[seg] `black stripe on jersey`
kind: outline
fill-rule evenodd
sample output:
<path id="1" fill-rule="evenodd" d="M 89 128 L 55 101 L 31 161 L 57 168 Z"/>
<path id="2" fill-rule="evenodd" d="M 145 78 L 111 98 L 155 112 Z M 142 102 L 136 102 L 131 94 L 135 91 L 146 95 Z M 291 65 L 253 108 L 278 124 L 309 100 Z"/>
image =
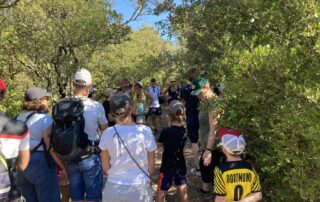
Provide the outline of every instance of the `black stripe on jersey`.
<path id="1" fill-rule="evenodd" d="M 221 171 L 216 166 L 215 171 L 214 185 L 215 185 L 214 193 L 219 194 L 221 195 L 226 194 L 225 185 L 224 181 L 223 180 Z"/>
<path id="2" fill-rule="evenodd" d="M 240 161 L 227 161 L 223 163 L 218 165 L 218 167 L 221 171 L 223 174 L 225 171 L 229 171 L 235 169 L 242 169 L 246 168 L 244 169 L 254 170 L 251 164 L 242 160 Z"/>

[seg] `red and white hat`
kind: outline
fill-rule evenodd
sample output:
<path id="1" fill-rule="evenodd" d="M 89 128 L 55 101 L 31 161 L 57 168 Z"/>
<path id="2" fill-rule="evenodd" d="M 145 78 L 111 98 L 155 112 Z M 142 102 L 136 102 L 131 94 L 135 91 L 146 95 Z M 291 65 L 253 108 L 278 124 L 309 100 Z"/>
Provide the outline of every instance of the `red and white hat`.
<path id="1" fill-rule="evenodd" d="M 219 138 L 221 139 L 221 143 L 222 145 L 226 150 L 229 154 L 236 154 L 234 155 L 242 154 L 245 149 L 246 142 L 245 141 L 244 136 L 234 129 L 230 129 L 230 130 L 223 128 L 221 128 L 218 133 Z"/>

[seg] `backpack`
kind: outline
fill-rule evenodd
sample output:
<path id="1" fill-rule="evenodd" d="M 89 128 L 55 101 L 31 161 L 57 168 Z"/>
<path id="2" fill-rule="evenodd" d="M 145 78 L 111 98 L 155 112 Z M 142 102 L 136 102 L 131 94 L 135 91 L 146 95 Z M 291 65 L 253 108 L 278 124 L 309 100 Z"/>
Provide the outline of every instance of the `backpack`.
<path id="1" fill-rule="evenodd" d="M 3 152 L 2 148 L 0 146 L 0 201 L 4 201 L 8 202 L 11 201 L 24 201 L 18 186 L 18 180 L 17 173 L 18 175 L 17 167 L 15 166 L 17 158 L 6 159 Z M 0 113 L 0 134 L 1 138 L 16 139 L 21 139 L 28 135 L 28 128 L 26 124 L 21 121 L 16 120 L 6 116 Z M 28 115 L 25 122 L 31 117 L 33 113 Z"/>
<path id="2" fill-rule="evenodd" d="M 90 142 L 87 135 L 84 130 L 85 124 L 85 120 L 83 116 L 84 108 L 83 101 L 79 98 L 65 98 L 56 103 L 53 109 L 52 113 L 52 117 L 54 121 L 52 133 L 50 137 L 51 145 L 58 157 L 64 160 L 80 160 L 84 156 L 90 154 L 89 148 Z"/>

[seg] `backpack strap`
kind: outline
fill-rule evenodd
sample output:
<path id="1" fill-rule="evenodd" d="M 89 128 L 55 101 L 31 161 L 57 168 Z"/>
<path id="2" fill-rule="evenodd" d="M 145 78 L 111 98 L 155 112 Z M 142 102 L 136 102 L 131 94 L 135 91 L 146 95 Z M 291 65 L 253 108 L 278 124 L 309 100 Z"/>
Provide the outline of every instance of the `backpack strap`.
<path id="1" fill-rule="evenodd" d="M 26 125 L 27 122 L 33 115 L 37 113 L 37 112 L 34 111 L 29 114 L 27 116 L 24 122 Z M 43 141 L 43 137 L 40 142 L 31 152 L 31 154 L 37 150 L 44 142 Z"/>
<path id="2" fill-rule="evenodd" d="M 117 130 L 115 126 L 113 126 L 114 130 L 115 130 L 116 134 L 120 141 L 123 145 L 129 155 L 134 162 L 141 171 L 150 179 L 151 179 L 147 172 L 145 171 L 144 170 L 138 163 L 134 158 L 126 146 L 123 140 Z"/>
<path id="3" fill-rule="evenodd" d="M 35 114 L 38 112 L 33 111 L 29 114 L 28 114 L 24 122 L 26 124 L 29 119 Z"/>

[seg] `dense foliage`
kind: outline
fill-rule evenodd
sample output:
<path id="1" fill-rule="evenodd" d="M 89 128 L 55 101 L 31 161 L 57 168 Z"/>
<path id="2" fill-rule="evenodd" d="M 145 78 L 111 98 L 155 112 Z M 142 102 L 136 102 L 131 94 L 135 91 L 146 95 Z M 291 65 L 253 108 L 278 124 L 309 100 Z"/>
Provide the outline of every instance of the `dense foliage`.
<path id="1" fill-rule="evenodd" d="M 99 89 L 109 86 L 114 87 L 122 78 L 128 78 L 133 81 L 142 80 L 146 85 L 151 77 L 156 77 L 160 84 L 166 85 L 170 79 L 181 75 L 180 82 L 187 77 L 185 73 L 188 67 L 195 66 L 205 68 L 211 81 L 225 86 L 224 97 L 224 112 L 219 125 L 238 128 L 246 137 L 248 144 L 247 148 L 261 177 L 265 201 L 320 201 L 320 159 L 320 140 L 319 136 L 320 104 L 320 0 L 183 0 L 179 6 L 175 5 L 173 0 L 155 1 L 139 0 L 137 9 L 129 20 L 135 19 L 146 9 L 155 9 L 155 13 L 169 12 L 168 20 L 159 22 L 160 27 L 167 27 L 167 33 L 176 37 L 178 45 L 172 45 L 162 39 L 154 29 L 147 27 L 132 32 L 119 14 L 114 11 L 109 1 L 99 0 L 89 0 L 85 1 L 71 0 L 12 1 L 0 0 L 0 78 L 6 78 L 9 89 L 8 97 L 0 106 L 0 110 L 14 116 L 19 112 L 24 90 L 33 85 L 44 87 L 53 92 L 57 99 L 71 93 L 71 76 L 78 67 L 85 67 L 93 72 L 95 84 Z"/>
<path id="2" fill-rule="evenodd" d="M 320 169 L 319 125 L 320 115 L 320 66 L 319 62 L 320 54 L 320 2 L 315 0 L 306 1 L 302 0 L 296 1 L 284 0 L 278 1 L 250 0 L 184 0 L 182 5 L 172 8 L 169 3 L 164 8 L 172 11 L 169 27 L 179 37 L 179 41 L 186 47 L 183 60 L 191 65 L 196 65 L 207 68 L 209 79 L 220 83 L 226 87 L 224 94 L 226 105 L 225 112 L 220 121 L 220 125 L 238 128 L 246 137 L 248 141 L 248 151 L 254 157 L 256 166 L 262 177 L 265 201 L 320 201 L 320 173 L 316 171 Z"/>
<path id="3" fill-rule="evenodd" d="M 9 87 L 7 98 L 1 106 L 0 110 L 15 116 L 20 110 L 21 101 L 25 90 L 32 85 L 46 88 L 54 94 L 54 100 L 72 94 L 72 88 L 71 81 L 73 73 L 79 68 L 86 68 L 93 72 L 95 86 L 102 92 L 106 85 L 114 87 L 120 80 L 127 77 L 133 80 L 141 80 L 148 75 L 147 82 L 153 73 L 155 76 L 164 74 L 160 69 L 164 69 L 167 62 L 166 56 L 174 49 L 170 44 L 162 39 L 153 28 L 147 27 L 132 33 L 127 23 L 138 17 L 139 13 L 134 13 L 132 18 L 123 23 L 121 15 L 115 12 L 108 1 L 100 0 L 79 1 L 75 0 L 69 0 L 63 1 L 59 0 L 45 1 L 20 1 L 7 7 L 0 8 L 0 78 L 5 78 Z M 137 11 L 141 12 L 145 9 L 150 9 L 148 1 L 137 1 Z M 8 5 L 6 1 L 2 3 Z"/>

